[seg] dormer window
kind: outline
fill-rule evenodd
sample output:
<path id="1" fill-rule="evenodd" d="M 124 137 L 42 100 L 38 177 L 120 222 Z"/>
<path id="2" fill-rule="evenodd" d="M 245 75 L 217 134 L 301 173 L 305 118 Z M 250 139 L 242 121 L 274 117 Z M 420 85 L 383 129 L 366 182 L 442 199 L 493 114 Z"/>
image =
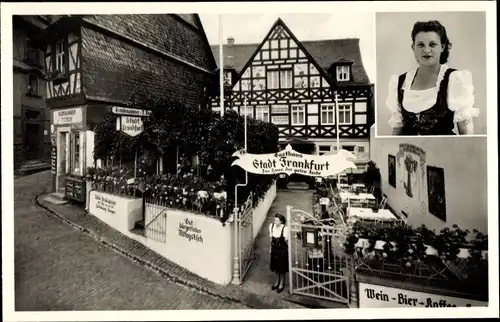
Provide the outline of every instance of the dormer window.
<path id="1" fill-rule="evenodd" d="M 339 81 L 349 81 L 350 79 L 350 66 L 346 65 L 341 65 L 336 67 L 336 73 L 338 82 Z"/>

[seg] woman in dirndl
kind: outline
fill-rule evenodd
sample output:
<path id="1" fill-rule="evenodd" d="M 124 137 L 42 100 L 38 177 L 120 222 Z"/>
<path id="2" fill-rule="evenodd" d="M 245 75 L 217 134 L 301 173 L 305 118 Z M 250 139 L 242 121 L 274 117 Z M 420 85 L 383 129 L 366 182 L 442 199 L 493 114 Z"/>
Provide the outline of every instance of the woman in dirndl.
<path id="1" fill-rule="evenodd" d="M 272 287 L 272 290 L 276 290 L 279 294 L 285 289 L 285 280 L 286 274 L 289 270 L 288 253 L 288 246 L 289 230 L 287 226 L 285 217 L 281 214 L 276 214 L 273 223 L 269 226 L 269 230 L 271 239 L 270 252 L 270 267 L 271 271 L 276 273 L 276 280 Z"/>

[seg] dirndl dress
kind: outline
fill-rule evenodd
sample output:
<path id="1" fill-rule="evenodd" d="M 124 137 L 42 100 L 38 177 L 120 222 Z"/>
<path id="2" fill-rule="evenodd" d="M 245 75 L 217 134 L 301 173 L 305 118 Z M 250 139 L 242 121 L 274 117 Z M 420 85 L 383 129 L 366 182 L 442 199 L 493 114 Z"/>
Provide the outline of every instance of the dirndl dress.
<path id="1" fill-rule="evenodd" d="M 288 254 L 288 245 L 283 235 L 284 230 L 283 226 L 280 237 L 272 237 L 271 242 L 271 249 L 270 268 L 272 272 L 281 273 L 286 273 L 289 271 Z M 273 230 L 274 224 L 272 225 L 271 231 Z"/>

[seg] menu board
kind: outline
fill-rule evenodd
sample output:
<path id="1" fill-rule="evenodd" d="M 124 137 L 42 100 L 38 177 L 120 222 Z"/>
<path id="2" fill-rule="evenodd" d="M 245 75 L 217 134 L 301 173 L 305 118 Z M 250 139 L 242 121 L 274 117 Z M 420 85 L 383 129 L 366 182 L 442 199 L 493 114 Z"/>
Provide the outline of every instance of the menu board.
<path id="1" fill-rule="evenodd" d="M 83 179 L 75 178 L 68 177 L 67 179 L 66 177 L 66 183 L 65 187 L 66 197 L 75 201 L 84 203 L 86 199 L 86 185 L 84 180 Z"/>
<path id="2" fill-rule="evenodd" d="M 56 174 L 57 164 L 57 153 L 56 146 L 51 146 L 51 174 Z"/>

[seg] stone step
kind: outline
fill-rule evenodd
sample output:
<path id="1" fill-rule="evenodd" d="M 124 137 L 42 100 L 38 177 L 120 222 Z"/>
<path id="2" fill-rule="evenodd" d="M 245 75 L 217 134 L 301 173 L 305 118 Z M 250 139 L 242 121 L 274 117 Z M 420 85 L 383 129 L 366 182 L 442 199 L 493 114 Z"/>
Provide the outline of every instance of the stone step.
<path id="1" fill-rule="evenodd" d="M 287 188 L 291 190 L 309 190 L 309 186 L 307 183 L 299 182 L 290 182 L 287 184 Z"/>
<path id="2" fill-rule="evenodd" d="M 134 226 L 134 229 L 144 229 L 145 227 L 145 223 L 144 219 L 140 219 L 142 220 L 136 222 Z"/>
<path id="3" fill-rule="evenodd" d="M 136 234 L 136 235 L 145 236 L 145 229 L 143 228 L 135 228 L 135 227 L 129 232 Z"/>
<path id="4" fill-rule="evenodd" d="M 59 205 L 67 204 L 68 202 L 65 197 L 64 194 L 60 193 L 51 193 L 44 198 L 44 200 L 52 204 Z"/>

